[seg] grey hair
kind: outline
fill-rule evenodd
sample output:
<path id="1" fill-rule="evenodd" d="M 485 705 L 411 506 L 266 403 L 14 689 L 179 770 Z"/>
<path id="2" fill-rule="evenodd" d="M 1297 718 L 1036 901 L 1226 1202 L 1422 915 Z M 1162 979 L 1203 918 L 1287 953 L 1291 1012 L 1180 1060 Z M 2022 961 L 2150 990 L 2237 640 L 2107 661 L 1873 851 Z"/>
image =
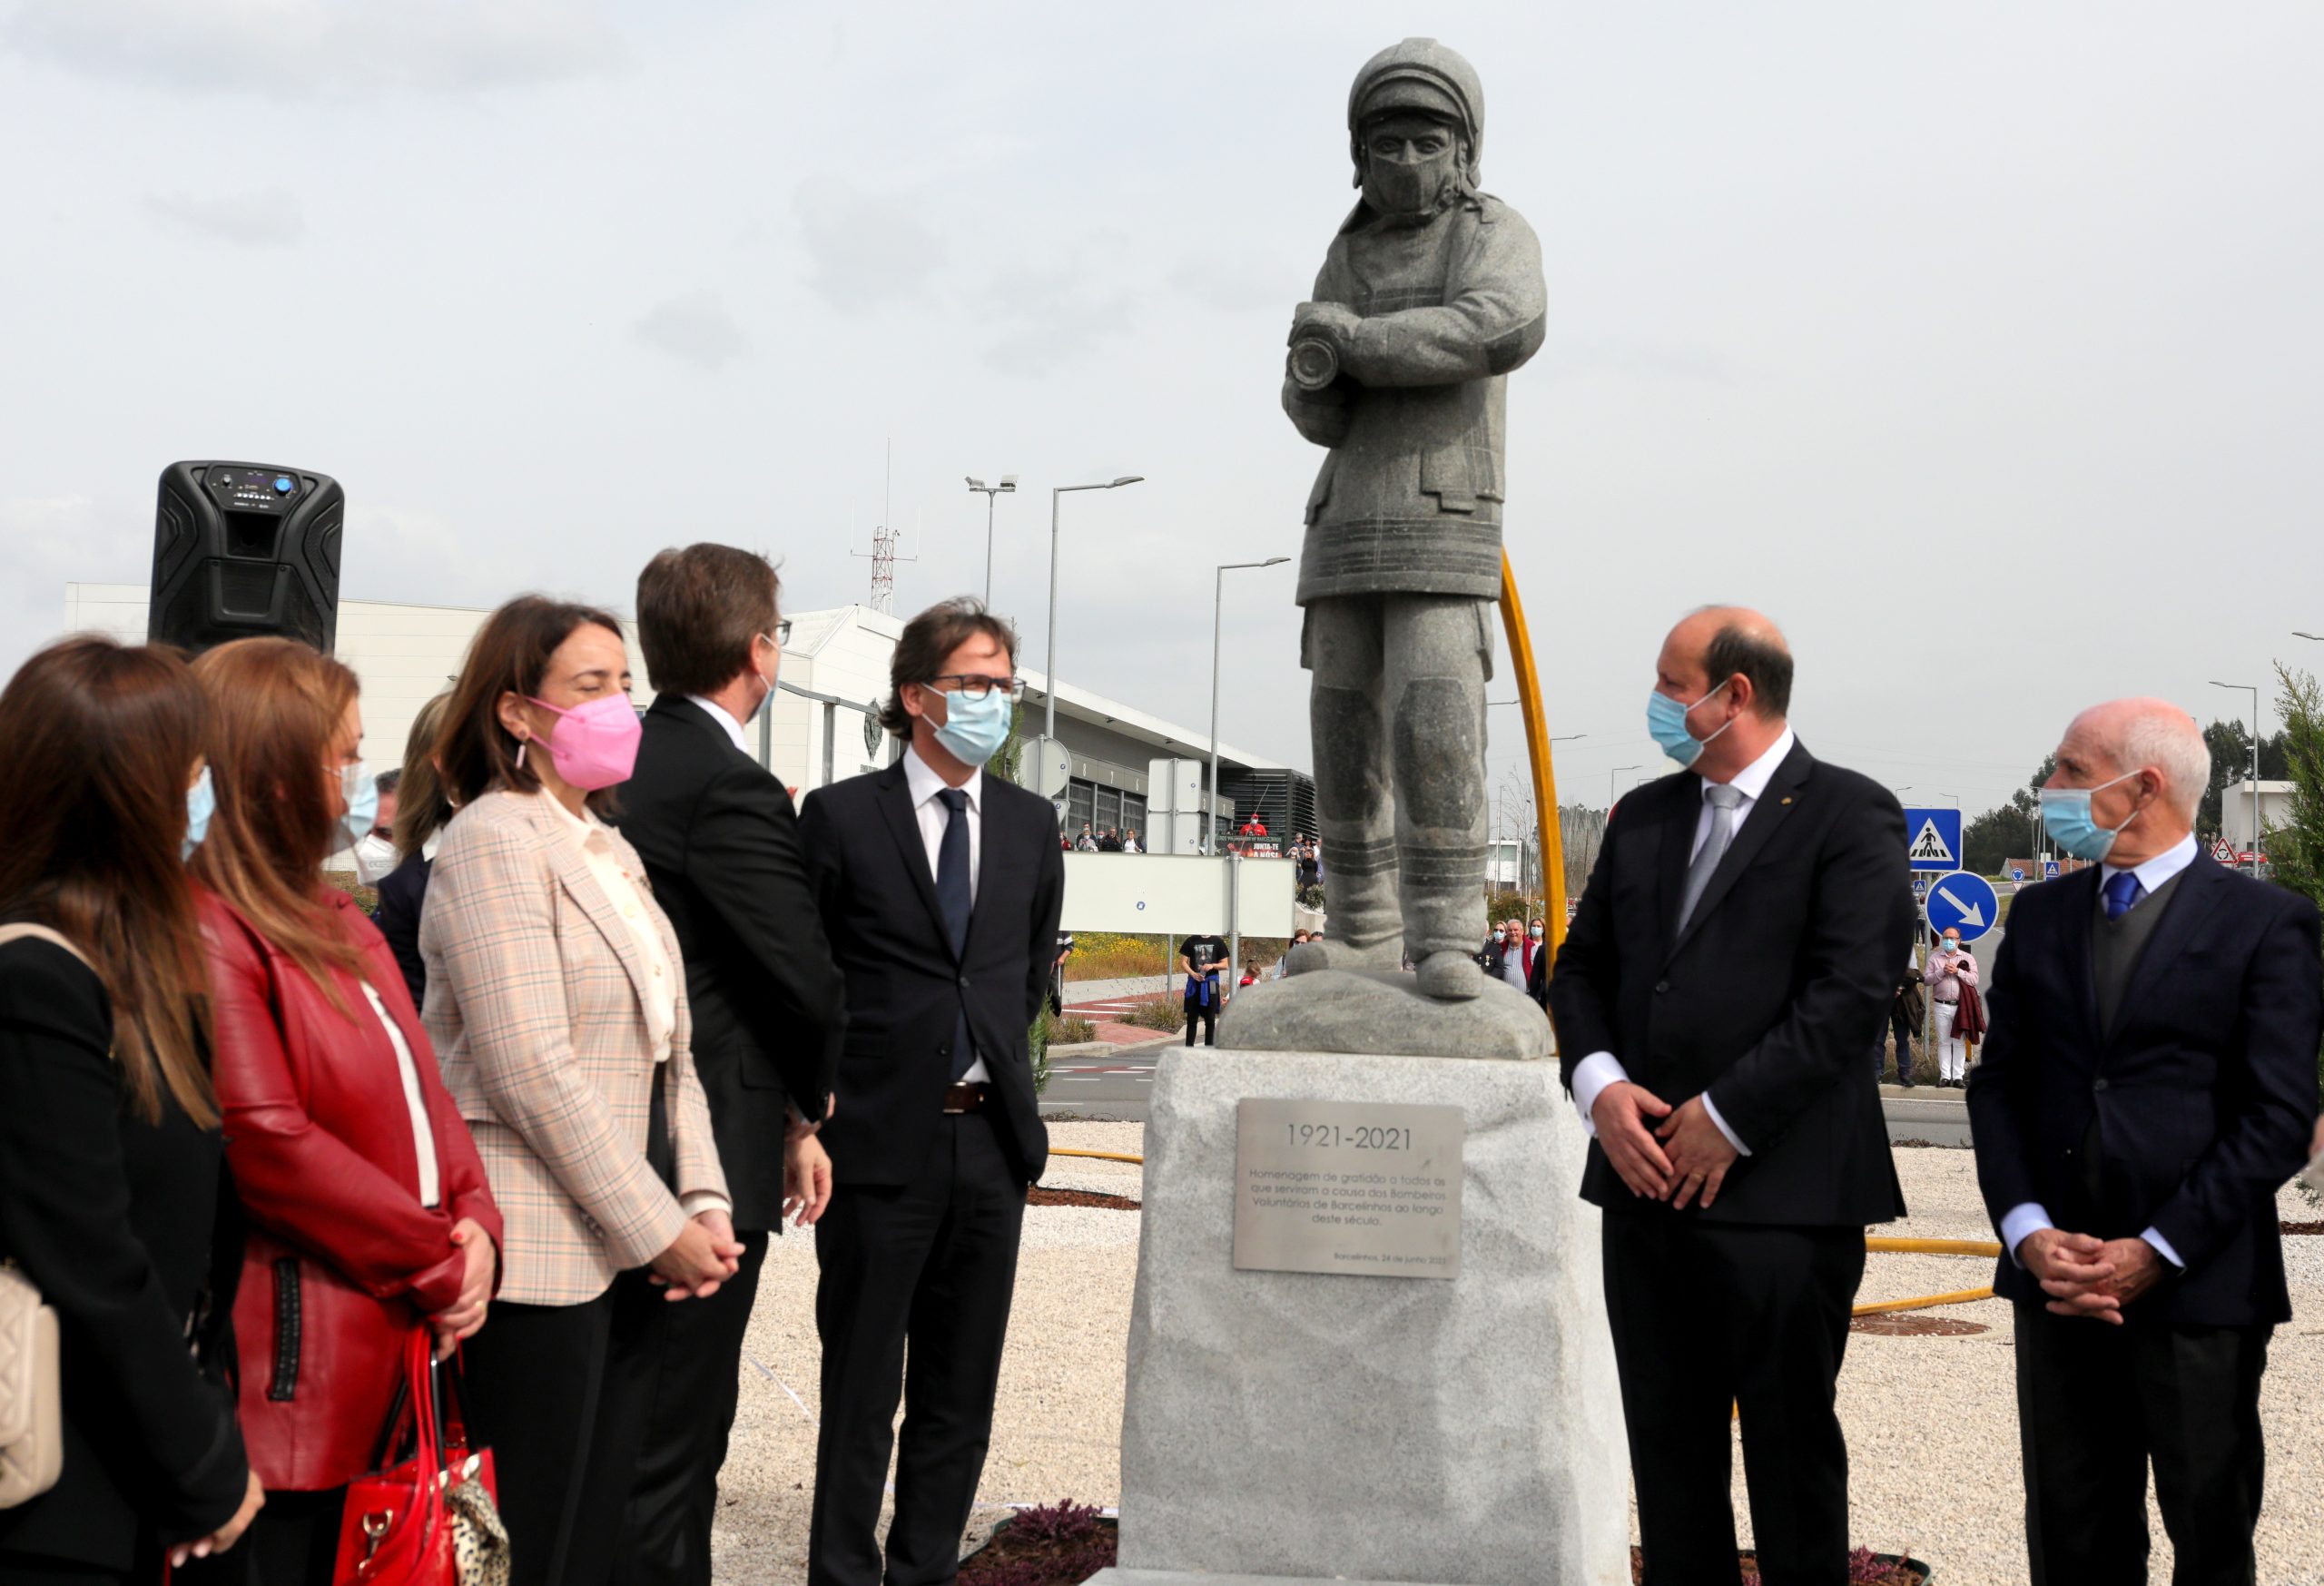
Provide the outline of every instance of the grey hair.
<path id="1" fill-rule="evenodd" d="M 2132 714 L 2108 745 L 2118 773 L 2130 773 L 2152 766 L 2162 773 L 2166 803 L 2181 817 L 2191 821 L 2209 788 L 2211 766 L 2211 752 L 2192 717 L 2157 711 L 2142 711 Z"/>

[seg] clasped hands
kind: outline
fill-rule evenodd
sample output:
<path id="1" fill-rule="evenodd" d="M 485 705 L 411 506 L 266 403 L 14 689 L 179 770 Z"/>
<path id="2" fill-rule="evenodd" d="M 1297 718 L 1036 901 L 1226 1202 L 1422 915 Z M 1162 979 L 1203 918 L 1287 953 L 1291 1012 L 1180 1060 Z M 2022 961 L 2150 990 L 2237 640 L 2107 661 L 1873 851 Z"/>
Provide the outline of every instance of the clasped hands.
<path id="1" fill-rule="evenodd" d="M 2143 1295 L 2163 1275 L 2163 1262 L 2158 1252 L 2141 1236 L 2106 1240 L 2052 1227 L 2035 1230 L 2020 1242 L 2015 1256 L 2024 1269 L 2032 1273 L 2050 1297 L 2045 1308 L 2055 1315 L 2122 1325 L 2122 1309 Z"/>
<path id="2" fill-rule="evenodd" d="M 1615 1171 L 1635 1196 L 1666 1201 L 1679 1210 L 1698 1202 L 1705 1209 L 1712 1205 L 1739 1153 L 1712 1119 L 1701 1096 L 1691 1098 L 1675 1108 L 1640 1086 L 1626 1080 L 1606 1085 L 1592 1103 L 1591 1115 L 1599 1140 Z"/>

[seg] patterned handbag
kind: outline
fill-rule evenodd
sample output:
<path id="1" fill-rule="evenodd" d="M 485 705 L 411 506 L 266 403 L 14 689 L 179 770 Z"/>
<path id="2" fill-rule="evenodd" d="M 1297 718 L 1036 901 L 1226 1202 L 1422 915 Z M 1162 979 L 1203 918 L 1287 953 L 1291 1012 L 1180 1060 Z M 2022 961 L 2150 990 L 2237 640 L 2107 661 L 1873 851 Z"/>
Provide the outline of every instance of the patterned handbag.
<path id="1" fill-rule="evenodd" d="M 45 1304 L 38 1288 L 12 1260 L 0 1259 L 0 1511 L 19 1506 L 50 1490 L 61 1477 L 64 1444 L 60 1368 L 60 1327 L 56 1310 Z M 35 923 L 0 925 L 0 945 L 27 937 L 45 941 L 88 962 L 82 953 L 59 933 Z"/>
<path id="2" fill-rule="evenodd" d="M 335 1586 L 507 1586 L 510 1578 L 509 1542 L 494 1504 L 496 1483 L 490 1451 L 471 1448 L 465 1394 L 456 1364 L 449 1373 L 457 1404 L 449 1414 L 427 1328 L 416 1328 L 406 1350 L 405 1377 L 389 1409 L 376 1472 L 350 1484 L 333 1580 Z"/>

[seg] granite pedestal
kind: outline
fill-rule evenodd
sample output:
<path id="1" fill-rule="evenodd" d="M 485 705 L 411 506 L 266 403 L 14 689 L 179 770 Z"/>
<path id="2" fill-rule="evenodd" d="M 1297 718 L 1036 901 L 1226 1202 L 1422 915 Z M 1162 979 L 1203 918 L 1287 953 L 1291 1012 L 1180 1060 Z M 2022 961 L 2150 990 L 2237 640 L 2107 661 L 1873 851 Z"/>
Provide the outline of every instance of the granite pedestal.
<path id="1" fill-rule="evenodd" d="M 1189 1050 L 1164 1057 L 1153 1093 L 1122 1449 L 1121 1570 L 1098 1578 L 1118 1586 L 1194 1586 L 1202 1581 L 1428 1582 L 1440 1586 L 1623 1586 L 1628 1581 L 1626 1447 L 1600 1286 L 1597 1212 L 1576 1197 L 1586 1139 L 1551 1064 L 1305 1052 Z M 1465 1118 L 1459 1276 L 1452 1280 L 1236 1270 L 1236 1104 L 1245 1098 L 1458 1105 Z"/>

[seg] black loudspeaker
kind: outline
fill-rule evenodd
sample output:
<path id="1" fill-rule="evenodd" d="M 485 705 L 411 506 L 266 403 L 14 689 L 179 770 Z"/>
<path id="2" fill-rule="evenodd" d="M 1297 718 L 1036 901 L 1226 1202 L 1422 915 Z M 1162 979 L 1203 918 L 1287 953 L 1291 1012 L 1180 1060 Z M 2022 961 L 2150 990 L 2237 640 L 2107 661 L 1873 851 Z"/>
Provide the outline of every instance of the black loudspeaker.
<path id="1" fill-rule="evenodd" d="M 345 494 L 335 479 L 301 469 L 222 462 L 178 462 L 164 469 L 160 478 L 147 637 L 195 654 L 237 638 L 271 634 L 298 638 L 328 654 L 335 644 Z"/>

